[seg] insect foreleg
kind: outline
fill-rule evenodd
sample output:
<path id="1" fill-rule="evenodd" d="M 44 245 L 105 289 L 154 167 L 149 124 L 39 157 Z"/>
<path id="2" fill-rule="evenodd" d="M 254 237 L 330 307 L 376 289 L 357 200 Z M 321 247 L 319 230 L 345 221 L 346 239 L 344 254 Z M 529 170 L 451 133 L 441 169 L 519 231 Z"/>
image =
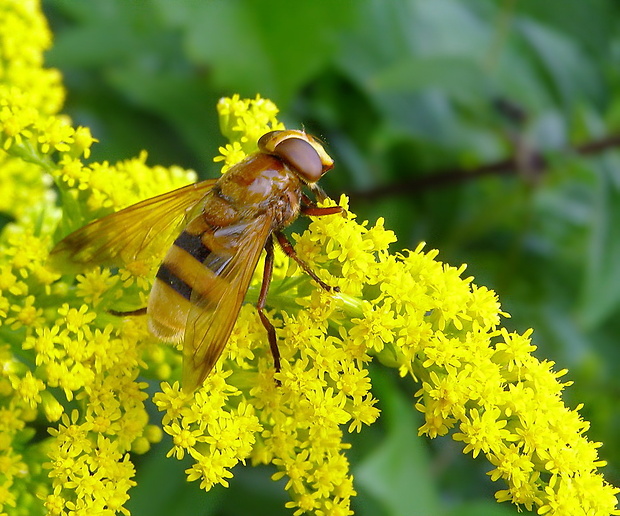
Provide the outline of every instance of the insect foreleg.
<path id="1" fill-rule="evenodd" d="M 303 194 L 302 197 L 301 213 L 307 216 L 321 216 L 341 213 L 345 210 L 340 206 L 322 207 L 318 207 L 307 195 Z"/>
<path id="2" fill-rule="evenodd" d="M 321 207 L 309 205 L 310 206 L 301 206 L 301 213 L 308 216 L 319 216 L 335 214 L 343 212 L 343 208 L 339 206 L 327 207 Z"/>

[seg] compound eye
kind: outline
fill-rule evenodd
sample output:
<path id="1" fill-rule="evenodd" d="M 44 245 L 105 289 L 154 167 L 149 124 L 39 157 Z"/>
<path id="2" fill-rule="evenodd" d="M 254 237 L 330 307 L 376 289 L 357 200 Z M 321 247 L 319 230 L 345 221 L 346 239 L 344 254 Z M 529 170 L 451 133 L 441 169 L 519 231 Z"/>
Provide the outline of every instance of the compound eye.
<path id="1" fill-rule="evenodd" d="M 275 147 L 274 151 L 276 155 L 286 162 L 308 183 L 315 183 L 320 179 L 324 172 L 322 162 L 320 156 L 310 143 L 299 138 L 292 137 L 284 140 Z"/>

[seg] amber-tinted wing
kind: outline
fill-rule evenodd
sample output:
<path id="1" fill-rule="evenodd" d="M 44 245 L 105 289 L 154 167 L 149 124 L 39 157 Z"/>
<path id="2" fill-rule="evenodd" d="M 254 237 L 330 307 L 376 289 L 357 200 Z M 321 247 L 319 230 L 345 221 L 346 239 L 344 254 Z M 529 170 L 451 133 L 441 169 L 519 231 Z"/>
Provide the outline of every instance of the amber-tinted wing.
<path id="1" fill-rule="evenodd" d="M 191 300 L 192 304 L 186 325 L 184 342 L 183 389 L 190 392 L 201 385 L 219 358 L 230 336 L 262 250 L 270 236 L 273 219 L 268 213 L 254 219 L 245 225 L 239 235 L 239 244 L 234 254 L 226 260 L 207 264 L 213 270 L 217 270 L 218 275 L 223 281 L 213 285 L 214 291 L 204 295 L 192 294 Z"/>
<path id="2" fill-rule="evenodd" d="M 69 271 L 93 265 L 119 265 L 148 257 L 155 250 L 153 246 L 161 246 L 166 249 L 178 233 L 181 225 L 187 222 L 188 218 L 193 215 L 194 209 L 214 185 L 215 180 L 207 180 L 189 185 L 143 201 L 94 221 L 67 236 L 57 244 L 51 252 L 50 259 L 53 266 L 62 271 Z"/>

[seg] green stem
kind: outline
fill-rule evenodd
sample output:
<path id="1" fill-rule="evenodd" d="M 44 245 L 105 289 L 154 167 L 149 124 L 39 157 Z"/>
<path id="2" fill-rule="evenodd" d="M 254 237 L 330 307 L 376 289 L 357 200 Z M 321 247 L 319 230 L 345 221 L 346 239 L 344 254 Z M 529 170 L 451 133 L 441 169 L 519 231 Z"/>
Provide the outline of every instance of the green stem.
<path id="1" fill-rule="evenodd" d="M 50 173 L 56 168 L 55 163 L 47 156 L 40 153 L 36 147 L 29 141 L 25 141 L 22 143 L 13 145 L 9 148 L 8 153 L 25 161 L 36 165 L 42 168 L 45 172 Z"/>

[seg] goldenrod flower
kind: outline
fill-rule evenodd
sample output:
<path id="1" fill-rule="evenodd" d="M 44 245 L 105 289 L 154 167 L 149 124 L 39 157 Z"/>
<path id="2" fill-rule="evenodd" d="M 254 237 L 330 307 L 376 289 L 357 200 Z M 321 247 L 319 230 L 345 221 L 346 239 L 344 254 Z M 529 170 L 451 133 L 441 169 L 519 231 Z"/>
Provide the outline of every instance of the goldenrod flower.
<path id="1" fill-rule="evenodd" d="M 277 328 L 282 364 L 278 386 L 266 336 L 252 303 L 242 309 L 224 354 L 201 388 L 190 396 L 179 387 L 181 352 L 150 337 L 143 317 L 114 317 L 108 310 L 143 306 L 161 254 L 126 263 L 118 272 L 101 267 L 62 276 L 46 263 L 56 230 L 63 234 L 96 217 L 195 180 L 194 172 L 146 165 L 146 153 L 120 163 L 83 164 L 94 141 L 88 128 L 76 128 L 58 112 L 64 95 L 58 72 L 42 68 L 42 52 L 51 41 L 37 1 L 0 0 L 0 61 L 6 73 L 0 79 L 0 135 L 3 190 L 0 208 L 16 218 L 0 235 L 0 514 L 129 514 L 124 506 L 135 482 L 129 452 L 144 453 L 166 433 L 172 436 L 171 460 L 192 457 L 186 476 L 206 491 L 218 483 L 226 486 L 236 463 L 275 464 L 274 480 L 283 479 L 293 514 L 348 515 L 355 489 L 346 454 L 345 432 L 359 431 L 380 417 L 367 367 L 373 359 L 419 381 L 416 406 L 426 418 L 418 433 L 432 437 L 451 433 L 467 453 L 489 459 L 491 480 L 503 482 L 495 497 L 548 515 L 616 515 L 616 490 L 596 471 L 605 463 L 598 458 L 599 445 L 584 438 L 588 423 L 561 402 L 563 370 L 555 372 L 553 363 L 534 359 L 530 333 L 510 333 L 501 327 L 502 312 L 495 293 L 463 277 L 464 267 L 452 267 L 437 261 L 437 251 L 424 252 L 424 245 L 398 255 L 388 251 L 396 236 L 381 221 L 357 223 L 345 196 L 338 200 L 347 215 L 314 218 L 305 233 L 294 236 L 298 253 L 328 284 L 341 287 L 338 295 L 318 289 L 282 252 L 277 255 L 267 314 Z M 249 100 L 235 96 L 218 103 L 222 132 L 231 140 L 220 158 L 229 167 L 254 150 L 259 135 L 281 127 L 275 104 L 259 97 Z M 145 407 L 147 379 L 162 382 L 153 400 L 162 414 L 163 430 L 150 421 Z M 49 438 L 34 442 L 34 421 L 48 422 Z M 61 196 L 62 211 L 53 208 L 53 194 L 47 177 L 53 177 Z M 248 301 L 258 297 L 259 273 L 248 292 Z"/>

